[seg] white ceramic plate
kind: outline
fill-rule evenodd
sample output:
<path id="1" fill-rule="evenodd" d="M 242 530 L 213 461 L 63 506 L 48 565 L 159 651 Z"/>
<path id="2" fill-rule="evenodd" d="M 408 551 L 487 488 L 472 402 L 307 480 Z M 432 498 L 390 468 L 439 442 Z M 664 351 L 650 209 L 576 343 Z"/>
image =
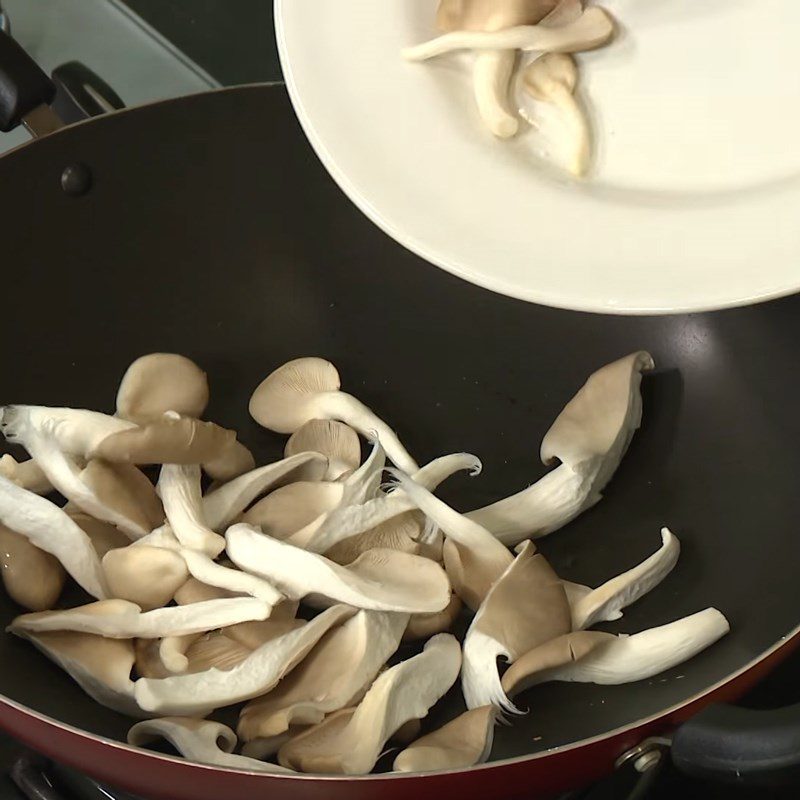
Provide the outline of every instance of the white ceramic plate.
<path id="1" fill-rule="evenodd" d="M 481 128 L 473 107 L 466 54 L 415 65 L 401 60 L 400 48 L 432 37 L 437 0 L 276 0 L 276 28 L 286 81 L 302 125 L 323 162 L 351 199 L 382 229 L 412 251 L 456 275 L 497 292 L 552 306 L 608 313 L 662 313 L 736 306 L 800 290 L 800 4 L 783 0 L 609 0 L 605 4 L 622 26 L 621 36 L 610 47 L 580 57 L 583 90 L 593 114 L 597 144 L 596 164 L 587 182 L 573 182 L 541 162 L 532 132 L 511 143 L 496 141 Z"/>

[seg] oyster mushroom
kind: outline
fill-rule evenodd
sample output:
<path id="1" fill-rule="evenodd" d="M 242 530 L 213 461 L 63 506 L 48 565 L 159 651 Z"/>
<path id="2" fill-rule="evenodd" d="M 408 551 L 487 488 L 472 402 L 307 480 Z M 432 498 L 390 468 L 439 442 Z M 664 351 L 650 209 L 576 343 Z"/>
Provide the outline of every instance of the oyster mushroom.
<path id="1" fill-rule="evenodd" d="M 203 672 L 213 668 L 221 670 L 229 670 L 242 663 L 252 653 L 251 649 L 246 647 L 227 636 L 225 629 L 212 631 L 195 638 L 186 649 L 185 656 L 187 664 L 184 672 L 193 673 Z"/>
<path id="2" fill-rule="evenodd" d="M 513 557 L 505 546 L 493 535 L 479 524 L 458 513 L 430 492 L 399 471 L 389 470 L 397 481 L 397 485 L 422 512 L 440 528 L 452 543 L 449 549 L 445 543 L 444 557 L 447 573 L 455 591 L 470 608 L 477 609 L 491 586 L 509 566 L 513 561 Z"/>
<path id="3" fill-rule="evenodd" d="M 237 737 L 231 729 L 220 723 L 206 720 L 177 717 L 168 717 L 159 719 L 147 720 L 136 724 L 128 732 L 127 739 L 129 744 L 142 748 L 160 739 L 167 740 L 184 758 L 197 763 L 252 772 L 290 773 L 291 771 L 277 765 L 233 753 L 237 743 Z"/>
<path id="4" fill-rule="evenodd" d="M 111 550 L 127 547 L 131 543 L 129 538 L 114 526 L 109 523 L 98 520 L 82 512 L 69 512 L 70 518 L 84 531 L 90 540 L 100 560 Z"/>
<path id="5" fill-rule="evenodd" d="M 65 571 L 56 558 L 33 545 L 28 539 L 0 524 L 0 566 L 3 586 L 13 601 L 31 611 L 40 611 L 51 608 L 56 604 L 65 583 Z"/>
<path id="6" fill-rule="evenodd" d="M 224 538 L 210 529 L 206 523 L 203 514 L 200 467 L 196 465 L 165 464 L 162 466 L 157 486 L 157 490 L 161 498 L 170 528 L 182 546 L 188 549 L 199 551 L 214 559 L 226 547 Z"/>
<path id="7" fill-rule="evenodd" d="M 256 576 L 220 565 L 202 553 L 185 549 L 180 552 L 179 557 L 184 561 L 189 573 L 196 579 L 209 586 L 225 589 L 229 592 L 251 596 L 261 600 L 272 608 L 284 598 L 281 593 L 266 581 Z"/>
<path id="8" fill-rule="evenodd" d="M 291 726 L 314 724 L 322 721 L 326 714 L 346 707 L 356 701 L 396 650 L 408 620 L 408 615 L 361 610 L 339 627 L 327 632 L 300 665 L 266 696 L 253 701 L 242 710 L 237 731 L 243 741 L 276 736 L 289 730 Z"/>
<path id="9" fill-rule="evenodd" d="M 372 685 L 357 708 L 336 712 L 317 725 L 289 741 L 279 750 L 279 761 L 282 765 L 301 771 L 352 774 L 367 774 L 372 770 L 387 741 L 408 721 L 425 717 L 430 709 L 450 688 L 457 678 L 461 664 L 461 651 L 457 640 L 449 634 L 439 634 L 427 642 L 422 653 L 385 671 Z"/>
<path id="10" fill-rule="evenodd" d="M 419 519 L 417 512 L 409 511 L 384 522 L 371 530 L 343 539 L 325 552 L 325 557 L 341 565 L 349 564 L 366 552 L 376 548 L 391 549 L 415 555 L 420 553 L 420 546 L 417 541 L 422 533 L 422 524 Z"/>
<path id="11" fill-rule="evenodd" d="M 458 595 L 453 594 L 447 607 L 441 612 L 429 614 L 415 614 L 411 616 L 403 637 L 403 642 L 426 639 L 436 634 L 449 631 L 455 623 L 461 612 L 463 605 Z"/>
<path id="12" fill-rule="evenodd" d="M 36 648 L 70 675 L 91 698 L 102 705 L 123 714 L 134 717 L 146 716 L 138 706 L 133 696 L 133 682 L 129 679 L 135 660 L 133 642 L 127 639 L 113 639 L 77 632 L 38 632 L 15 630 L 15 634 L 31 642 Z"/>
<path id="13" fill-rule="evenodd" d="M 597 589 L 584 591 L 570 601 L 574 630 L 587 629 L 598 622 L 612 620 L 620 618 L 622 609 L 634 603 L 662 581 L 671 571 L 677 562 L 680 551 L 680 542 L 666 527 L 661 530 L 662 545 L 657 552 L 635 567 L 608 581 Z M 565 587 L 569 596 L 570 590 Z"/>
<path id="14" fill-rule="evenodd" d="M 176 552 L 160 548 L 143 546 L 137 548 L 127 547 L 110 551 L 103 557 L 102 564 L 109 592 L 112 597 L 132 602 L 146 612 L 166 605 L 173 597 L 175 593 L 188 579 L 189 573 L 184 559 Z"/>
<path id="15" fill-rule="evenodd" d="M 309 421 L 292 434 L 285 447 L 284 453 L 287 458 L 304 452 L 318 452 L 328 459 L 329 466 L 325 474 L 325 480 L 334 481 L 358 468 L 361 462 L 361 447 L 357 432 L 344 423 L 331 419 L 314 419 Z"/>
<path id="16" fill-rule="evenodd" d="M 159 714 L 192 715 L 204 715 L 217 708 L 254 698 L 267 693 L 302 660 L 328 630 L 353 615 L 356 610 L 343 606 L 335 606 L 328 609 L 300 628 L 268 642 L 252 652 L 242 663 L 230 670 L 211 669 L 205 672 L 154 679 L 140 678 L 135 685 L 135 697 L 141 708 Z"/>
<path id="17" fill-rule="evenodd" d="M 178 605 L 186 605 L 216 599 L 228 598 L 237 596 L 237 593 L 231 592 L 225 589 L 208 585 L 192 577 L 190 577 L 175 593 L 173 598 Z"/>
<path id="18" fill-rule="evenodd" d="M 490 705 L 467 711 L 435 731 L 417 740 L 395 758 L 393 768 L 399 772 L 425 772 L 454 769 L 462 769 L 483 763 L 489 758 L 493 744 L 495 723 L 498 715 L 497 709 Z"/>
<path id="19" fill-rule="evenodd" d="M 62 565 L 70 576 L 91 596 L 101 599 L 108 597 L 105 579 L 100 560 L 88 536 L 65 512 L 48 500 L 13 484 L 0 476 L 0 524 L 23 536 L 41 550 L 54 556 Z"/>
<path id="20" fill-rule="evenodd" d="M 279 461 L 253 470 L 231 480 L 203 497 L 203 513 L 209 527 L 216 531 L 222 530 L 235 521 L 260 495 L 295 481 L 317 481 L 322 479 L 328 467 L 327 459 L 316 453 L 301 453 Z"/>
<path id="21" fill-rule="evenodd" d="M 577 177 L 583 177 L 588 170 L 591 162 L 592 142 L 588 116 L 575 95 L 578 79 L 577 65 L 573 57 L 565 53 L 546 53 L 527 67 L 523 74 L 523 85 L 526 91 L 537 100 L 551 104 L 559 110 L 566 121 L 569 134 L 570 153 L 567 163 L 567 170 Z"/>
<path id="22" fill-rule="evenodd" d="M 639 351 L 603 367 L 591 375 L 584 385 L 561 412 L 542 441 L 541 458 L 546 465 L 560 459 L 561 464 L 527 489 L 493 504 L 466 514 L 468 518 L 488 529 L 504 544 L 512 546 L 528 538 L 544 536 L 562 527 L 602 498 L 601 493 L 615 472 L 641 422 L 642 408 L 640 389 L 642 374 L 654 368 L 650 353 Z"/>
<path id="23" fill-rule="evenodd" d="M 192 361 L 184 356 L 168 353 L 153 353 L 139 358 L 132 362 L 123 376 L 117 393 L 116 402 L 117 416 L 140 425 L 159 420 L 167 411 L 173 411 L 185 416 L 198 418 L 203 415 L 209 400 L 209 388 L 206 374 Z"/>
<path id="24" fill-rule="evenodd" d="M 503 676 L 502 685 L 505 692 L 512 697 L 532 686 L 547 681 L 590 682 L 601 684 L 618 684 L 647 679 L 688 660 L 718 640 L 729 631 L 729 623 L 717 609 L 710 608 L 668 624 L 631 635 L 615 635 L 598 632 L 580 631 L 551 640 L 521 656 Z"/>
<path id="25" fill-rule="evenodd" d="M 235 438 L 213 459 L 203 463 L 203 470 L 214 480 L 225 482 L 233 479 L 253 470 L 255 466 L 255 459 L 250 450 Z"/>
<path id="26" fill-rule="evenodd" d="M 471 624 L 464 641 L 464 663 L 462 675 L 462 686 L 467 707 L 471 709 L 492 704 L 505 711 L 516 712 L 515 708 L 503 692 L 496 660 L 500 655 L 512 663 L 518 658 L 541 644 L 571 631 L 572 623 L 570 608 L 564 589 L 558 577 L 542 555 L 537 553 L 533 542 L 527 542 L 512 564 L 492 586 Z"/>
<path id="27" fill-rule="evenodd" d="M 152 520 L 163 517 L 159 512 L 160 504 L 148 479 L 134 467 L 127 465 L 113 465 L 97 460 L 91 461 L 82 469 L 76 458 L 62 451 L 53 436 L 32 432 L 25 436 L 26 447 L 39 464 L 53 486 L 76 507 L 96 518 L 114 525 L 125 532 L 131 538 L 142 538 L 153 528 Z"/>
<path id="28" fill-rule="evenodd" d="M 250 757 L 264 760 L 275 756 L 284 744 L 297 736 L 304 731 L 310 726 L 295 726 L 288 731 L 275 737 L 265 737 L 256 739 L 243 743 L 241 750 L 242 754 Z"/>
<path id="29" fill-rule="evenodd" d="M 377 436 L 390 459 L 400 468 L 408 472 L 415 472 L 419 467 L 405 449 L 392 429 L 356 398 L 340 390 L 341 382 L 338 372 L 332 363 L 320 358 L 301 358 L 289 362 L 271 373 L 257 388 L 251 398 L 249 408 L 251 416 L 262 426 L 280 433 L 292 434 L 311 419 L 335 419 L 345 423 L 370 439 Z"/>
<path id="30" fill-rule="evenodd" d="M 14 619 L 8 629 L 13 633 L 24 632 L 74 631 L 118 639 L 139 638 L 158 638 L 204 632 L 246 621 L 267 619 L 271 608 L 261 601 L 249 597 L 213 600 L 181 606 L 174 606 L 143 612 L 136 604 L 117 599 L 101 601 L 65 610 L 39 612 L 21 615 Z"/>
<path id="31" fill-rule="evenodd" d="M 53 487 L 41 468 L 32 458 L 18 463 L 15 458 L 9 454 L 4 454 L 0 459 L 0 475 L 8 479 L 20 487 L 41 495 L 47 494 L 53 491 Z"/>
<path id="32" fill-rule="evenodd" d="M 584 11 L 578 19 L 557 27 L 546 25 L 522 25 L 492 32 L 460 31 L 448 33 L 418 45 L 406 48 L 402 52 L 404 59 L 414 62 L 422 61 L 458 50 L 513 50 L 549 52 L 575 52 L 591 50 L 606 44 L 614 36 L 614 24 L 607 12 L 598 7 L 590 7 Z"/>
<path id="33" fill-rule="evenodd" d="M 366 609 L 412 613 L 436 612 L 444 609 L 450 601 L 450 586 L 444 571 L 432 561 L 396 551 L 376 549 L 365 553 L 346 568 L 325 558 L 264 535 L 243 524 L 231 526 L 226 535 L 228 556 L 242 569 L 267 579 L 289 598 L 298 600 L 308 597 L 319 597 Z"/>
<path id="34" fill-rule="evenodd" d="M 444 0 L 440 3 L 437 19 L 439 30 L 449 33 L 461 30 L 466 31 L 493 32 L 522 25 L 535 25 L 550 13 L 556 4 L 555 0 L 459 0 Z M 516 64 L 517 54 L 514 49 L 504 50 L 476 50 L 473 68 L 473 80 L 476 103 L 481 117 L 491 132 L 499 138 L 511 138 L 519 131 L 519 121 L 510 99 L 511 80 Z"/>

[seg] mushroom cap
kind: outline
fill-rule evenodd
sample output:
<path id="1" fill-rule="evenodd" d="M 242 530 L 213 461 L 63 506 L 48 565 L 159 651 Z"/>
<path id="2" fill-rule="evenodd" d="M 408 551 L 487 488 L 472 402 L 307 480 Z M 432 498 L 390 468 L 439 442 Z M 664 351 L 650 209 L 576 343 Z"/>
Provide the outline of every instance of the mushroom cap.
<path id="1" fill-rule="evenodd" d="M 191 360 L 178 354 L 154 353 L 137 358 L 128 368 L 123 377 L 118 390 L 116 401 L 117 415 L 141 425 L 160 419 L 166 412 L 173 411 L 186 416 L 198 418 L 202 416 L 209 401 L 209 388 L 206 374 Z"/>
<path id="2" fill-rule="evenodd" d="M 417 511 L 409 511 L 392 518 L 365 532 L 342 540 L 325 552 L 325 557 L 341 565 L 350 564 L 365 552 L 377 548 L 389 549 L 416 555 L 420 553 L 420 547 L 418 540 L 423 529 Z"/>
<path id="3" fill-rule="evenodd" d="M 523 73 L 523 81 L 525 88 L 534 98 L 544 101 L 549 100 L 555 94 L 566 89 L 570 94 L 574 93 L 577 84 L 578 76 L 577 64 L 572 56 L 566 53 L 546 53 L 529 65 Z"/>
<path id="4" fill-rule="evenodd" d="M 58 560 L 53 556 L 39 549 L 23 536 L 0 524 L 0 567 L 3 585 L 13 601 L 31 611 L 42 611 L 51 608 L 56 604 L 65 583 L 66 573 Z"/>
<path id="5" fill-rule="evenodd" d="M 144 426 L 121 431 L 108 436 L 98 443 L 90 456 L 116 463 L 143 464 L 196 464 L 212 462 L 232 447 L 236 437 L 236 433 L 213 424 L 186 417 L 175 418 L 165 416 Z"/>
<path id="6" fill-rule="evenodd" d="M 210 600 L 235 597 L 240 595 L 219 587 L 213 587 L 203 583 L 193 577 L 189 577 L 180 588 L 175 591 L 174 596 L 175 602 L 179 605 L 188 605 L 193 603 L 204 602 Z"/>
<path id="7" fill-rule="evenodd" d="M 403 637 L 404 642 L 427 639 L 436 634 L 449 631 L 457 620 L 464 605 L 457 594 L 453 594 L 449 604 L 443 611 L 430 614 L 412 614 Z"/>
<path id="8" fill-rule="evenodd" d="M 426 772 L 451 769 L 464 769 L 484 762 L 488 757 L 493 742 L 495 725 L 498 715 L 496 707 L 488 705 L 467 711 L 438 729 L 417 740 L 396 757 L 393 767 L 397 772 Z"/>
<path id="9" fill-rule="evenodd" d="M 463 30 L 491 32 L 522 25 L 532 25 L 539 22 L 558 6 L 560 0 L 441 0 L 437 16 L 437 26 L 444 32 Z"/>
<path id="10" fill-rule="evenodd" d="M 307 422 L 292 435 L 286 444 L 284 453 L 286 457 L 306 452 L 317 452 L 327 457 L 331 466 L 328 473 L 328 479 L 334 480 L 347 471 L 357 469 L 361 462 L 361 444 L 357 433 L 349 426 L 337 420 L 323 420 L 315 419 Z"/>
<path id="11" fill-rule="evenodd" d="M 308 418 L 304 408 L 304 401 L 309 400 L 319 393 L 339 391 L 341 384 L 339 374 L 334 365 L 326 360 L 314 357 L 307 357 L 290 361 L 272 372 L 256 389 L 250 399 L 249 410 L 252 417 L 262 426 L 279 433 L 290 434 L 305 424 Z"/>
<path id="12" fill-rule="evenodd" d="M 188 648 L 185 654 L 188 662 L 187 673 L 193 673 L 202 672 L 210 669 L 229 670 L 241 664 L 251 653 L 252 649 L 244 646 L 227 635 L 226 629 L 211 631 L 197 638 Z"/>
<path id="13" fill-rule="evenodd" d="M 165 518 L 163 507 L 150 480 L 133 464 L 116 464 L 96 459 L 90 460 L 80 474 L 80 480 L 98 499 L 103 505 L 113 509 L 144 531 L 150 531 L 160 526 Z"/>
<path id="14" fill-rule="evenodd" d="M 19 463 L 11 454 L 4 454 L 0 459 L 0 474 L 22 488 L 40 494 L 46 494 L 53 490 L 52 486 L 40 466 L 32 458 Z"/>
<path id="15" fill-rule="evenodd" d="M 267 495 L 250 508 L 242 517 L 242 522 L 259 527 L 267 534 L 279 539 L 286 539 L 307 526 L 315 520 L 338 506 L 343 497 L 343 485 L 339 483 L 325 482 L 298 481 L 279 488 Z"/>
<path id="16" fill-rule="evenodd" d="M 519 657 L 504 674 L 501 683 L 507 695 L 511 698 L 538 682 L 538 677 L 545 672 L 579 660 L 597 648 L 606 645 L 615 638 L 610 634 L 592 631 L 579 631 L 566 634 L 545 642 Z"/>
<path id="17" fill-rule="evenodd" d="M 254 469 L 256 465 L 254 457 L 248 448 L 236 439 L 223 450 L 217 458 L 203 464 L 203 469 L 212 479 L 225 482 L 229 481 Z"/>
<path id="18" fill-rule="evenodd" d="M 443 549 L 443 561 L 446 572 L 454 591 L 469 609 L 477 611 L 494 583 L 513 560 L 510 554 L 507 563 L 482 558 L 480 554 L 460 544 L 449 538 L 445 538 Z"/>
<path id="19" fill-rule="evenodd" d="M 584 385 L 560 413 L 543 439 L 541 446 L 541 459 L 547 465 L 558 459 L 576 469 L 585 462 L 604 457 L 617 445 L 623 453 L 633 432 L 641 422 L 641 398 L 639 390 L 642 372 L 652 370 L 655 363 L 648 352 L 639 351 L 603 367 L 591 375 Z"/>
<path id="20" fill-rule="evenodd" d="M 110 593 L 113 597 L 133 602 L 145 611 L 163 607 L 172 599 L 176 592 L 188 579 L 189 573 L 184 560 L 177 552 L 157 547 L 141 546 L 110 550 L 102 559 L 103 568 Z"/>
<path id="21" fill-rule="evenodd" d="M 492 588 L 473 622 L 474 629 L 503 644 L 513 659 L 547 641 L 571 631 L 572 619 L 570 606 L 562 583 L 543 555 L 537 552 L 534 543 L 529 541 L 524 543 L 514 562 Z"/>
<path id="22" fill-rule="evenodd" d="M 305 625 L 307 621 L 295 618 L 281 619 L 273 619 L 275 612 L 274 610 L 269 619 L 261 621 L 246 622 L 227 627 L 225 631 L 227 636 L 234 641 L 247 648 L 254 650 L 267 642 L 276 639 Z"/>

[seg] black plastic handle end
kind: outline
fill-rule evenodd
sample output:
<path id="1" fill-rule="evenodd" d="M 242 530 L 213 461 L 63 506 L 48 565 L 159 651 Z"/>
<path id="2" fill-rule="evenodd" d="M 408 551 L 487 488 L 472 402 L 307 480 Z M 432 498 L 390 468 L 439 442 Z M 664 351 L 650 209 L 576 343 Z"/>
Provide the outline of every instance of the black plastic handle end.
<path id="1" fill-rule="evenodd" d="M 16 128 L 31 111 L 43 105 L 50 105 L 54 99 L 56 90 L 54 83 L 18 43 L 5 33 L 0 30 L 0 131 L 8 132 Z"/>
<path id="2" fill-rule="evenodd" d="M 731 706 L 722 705 L 710 707 L 676 730 L 672 745 L 672 760 L 679 770 L 690 775 L 715 781 L 762 787 L 795 784 L 800 780 L 800 704 L 775 710 L 757 711 Z"/>

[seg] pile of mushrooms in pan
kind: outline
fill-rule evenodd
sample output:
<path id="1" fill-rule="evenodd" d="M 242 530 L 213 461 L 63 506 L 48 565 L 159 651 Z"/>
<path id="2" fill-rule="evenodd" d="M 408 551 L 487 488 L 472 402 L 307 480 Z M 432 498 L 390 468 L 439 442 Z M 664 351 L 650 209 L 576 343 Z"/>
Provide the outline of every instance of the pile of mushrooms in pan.
<path id="1" fill-rule="evenodd" d="M 5 405 L 0 424 L 7 440 L 26 449 L 31 459 L 0 461 L 0 551 L 3 583 L 10 597 L 26 610 L 8 627 L 65 670 L 96 701 L 139 720 L 130 730 L 129 741 L 138 746 L 165 739 L 189 760 L 256 771 L 367 774 L 390 747 L 395 770 L 407 772 L 467 767 L 489 758 L 495 723 L 516 713 L 515 697 L 529 686 L 550 680 L 615 684 L 648 678 L 695 655 L 728 632 L 727 620 L 713 607 L 655 629 L 624 636 L 589 630 L 594 624 L 613 619 L 667 576 L 679 557 L 679 540 L 666 528 L 652 557 L 594 588 L 562 581 L 533 542 L 556 530 L 599 501 L 641 421 L 640 379 L 654 365 L 648 353 L 636 352 L 595 372 L 560 414 L 542 440 L 541 457 L 554 468 L 527 490 L 463 515 L 434 495 L 439 484 L 458 470 L 480 472 L 478 458 L 458 452 L 419 467 L 391 428 L 354 397 L 341 390 L 337 368 L 320 358 L 300 358 L 274 370 L 252 394 L 249 411 L 261 425 L 290 436 L 281 461 L 259 467 L 234 432 L 201 419 L 210 395 L 205 374 L 188 359 L 172 354 L 151 354 L 132 363 L 119 386 L 115 415 L 65 408 Z M 423 736 L 420 720 L 460 680 L 467 712 Z M 243 702 L 237 732 L 208 717 L 219 709 Z M 58 607 L 67 582 L 90 597 L 80 606 Z M 475 613 L 461 642 L 449 631 L 464 608 Z M 369 455 L 362 463 L 359 433 L 369 441 Z M 156 485 L 141 468 L 160 466 Z"/>
<path id="2" fill-rule="evenodd" d="M 436 21 L 442 35 L 427 42 L 408 47 L 403 52 L 403 57 L 410 62 L 420 62 L 455 52 L 469 51 L 473 54 L 472 75 L 476 106 L 481 119 L 489 131 L 500 139 L 511 139 L 519 133 L 522 117 L 516 95 L 516 75 L 520 73 L 519 90 L 534 102 L 549 105 L 561 119 L 559 131 L 566 170 L 578 177 L 584 176 L 590 168 L 592 155 L 592 135 L 587 113 L 576 94 L 578 79 L 578 66 L 572 54 L 596 49 L 610 42 L 614 36 L 615 26 L 609 14 L 598 6 L 584 7 L 584 0 L 440 0 Z M 534 53 L 537 57 L 520 69 L 521 54 Z"/>

